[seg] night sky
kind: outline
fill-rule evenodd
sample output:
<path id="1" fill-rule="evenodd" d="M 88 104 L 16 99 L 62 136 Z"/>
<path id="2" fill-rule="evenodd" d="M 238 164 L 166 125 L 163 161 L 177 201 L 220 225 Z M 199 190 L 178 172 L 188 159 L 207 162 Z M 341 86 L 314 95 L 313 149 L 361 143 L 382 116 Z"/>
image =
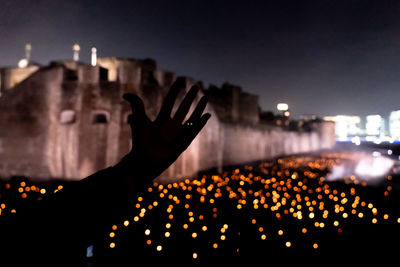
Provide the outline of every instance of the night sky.
<path id="1" fill-rule="evenodd" d="M 260 105 L 265 110 L 275 110 L 277 102 L 288 102 L 295 117 L 301 114 L 333 115 L 342 114 L 366 115 L 377 114 L 387 116 L 389 112 L 400 108 L 400 1 L 379 0 L 375 1 L 359 0 L 330 1 L 326 0 L 308 1 L 208 1 L 204 0 L 168 1 L 71 0 L 67 1 L 47 0 L 24 1 L 18 0 L 0 0 L 0 66 L 15 65 L 24 55 L 24 44 L 29 42 L 33 45 L 32 60 L 46 65 L 50 60 L 72 58 L 72 45 L 76 42 L 81 44 L 81 59 L 89 63 L 90 47 L 97 46 L 99 56 L 113 56 L 155 59 L 160 68 L 173 71 L 180 75 L 187 75 L 203 81 L 206 86 L 211 83 L 220 86 L 224 81 L 242 86 L 245 91 L 260 95 Z"/>

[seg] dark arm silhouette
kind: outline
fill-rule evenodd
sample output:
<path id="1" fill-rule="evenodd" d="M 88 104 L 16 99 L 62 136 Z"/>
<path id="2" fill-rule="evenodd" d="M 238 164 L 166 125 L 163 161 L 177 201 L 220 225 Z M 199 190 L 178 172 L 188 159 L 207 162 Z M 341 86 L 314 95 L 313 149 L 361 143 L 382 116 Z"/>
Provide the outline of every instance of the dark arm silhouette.
<path id="1" fill-rule="evenodd" d="M 101 233 L 106 231 L 112 223 L 128 214 L 136 194 L 143 191 L 145 187 L 151 184 L 153 180 L 169 167 L 190 144 L 205 125 L 210 117 L 209 113 L 203 114 L 207 101 L 204 95 L 200 100 L 187 121 L 183 123 L 199 90 L 198 86 L 193 86 L 185 96 L 173 117 L 171 113 L 179 92 L 185 88 L 185 80 L 178 78 L 169 91 L 155 120 L 151 121 L 146 114 L 143 102 L 139 97 L 133 94 L 126 94 L 122 97 L 131 104 L 132 113 L 129 118 L 132 132 L 132 150 L 115 166 L 100 171 L 78 182 L 66 186 L 50 199 L 39 202 L 25 212 L 14 217 L 1 220 L 0 231 L 4 232 L 3 244 L 10 255 L 31 254 L 32 259 L 56 259 L 71 260 L 73 255 L 84 256 L 86 247 L 102 237 Z M 25 258 L 16 258 L 20 260 Z"/>

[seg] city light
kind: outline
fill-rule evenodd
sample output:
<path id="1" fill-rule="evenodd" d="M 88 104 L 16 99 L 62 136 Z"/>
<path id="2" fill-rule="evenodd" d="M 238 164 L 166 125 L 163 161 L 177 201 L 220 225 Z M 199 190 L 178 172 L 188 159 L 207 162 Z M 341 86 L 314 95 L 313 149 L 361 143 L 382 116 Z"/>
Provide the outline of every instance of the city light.
<path id="1" fill-rule="evenodd" d="M 281 103 L 277 104 L 277 110 L 282 111 L 287 111 L 289 108 L 288 104 L 284 103 Z"/>
<path id="2" fill-rule="evenodd" d="M 336 116 L 324 117 L 325 120 L 330 121 L 334 121 L 335 123 L 335 133 L 339 141 L 347 141 L 350 136 L 356 136 L 360 134 L 361 134 L 361 128 L 360 124 L 362 119 L 358 116 L 337 115 L 339 116 Z"/>
<path id="3" fill-rule="evenodd" d="M 377 136 L 382 136 L 385 134 L 385 130 L 384 119 L 379 115 L 368 115 L 366 118 L 366 127 L 365 125 L 366 131 L 366 135 L 369 136 L 374 136 L 379 137 Z"/>
<path id="4" fill-rule="evenodd" d="M 372 142 L 378 144 L 385 142 L 392 143 L 400 141 L 400 110 L 396 111 L 392 111 L 386 122 L 385 117 L 379 114 L 369 115 L 362 119 L 360 116 L 345 115 L 329 116 L 322 117 L 324 120 L 335 122 L 335 134 L 338 141 L 347 141 L 359 145 L 363 142 Z"/>
<path id="5" fill-rule="evenodd" d="M 26 68 L 28 66 L 29 62 L 26 58 L 19 60 L 18 63 L 18 67 L 21 68 Z"/>
<path id="6" fill-rule="evenodd" d="M 400 110 L 396 110 L 398 111 L 393 111 L 390 113 L 389 120 L 389 128 L 391 137 L 396 139 L 399 140 L 400 138 Z"/>

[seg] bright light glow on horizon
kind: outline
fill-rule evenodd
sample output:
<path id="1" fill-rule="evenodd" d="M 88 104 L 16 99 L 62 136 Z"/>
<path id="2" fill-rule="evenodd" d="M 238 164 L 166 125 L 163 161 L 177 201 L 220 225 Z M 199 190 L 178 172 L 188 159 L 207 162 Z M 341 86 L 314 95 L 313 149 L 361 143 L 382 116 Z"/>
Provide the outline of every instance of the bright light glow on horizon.
<path id="1" fill-rule="evenodd" d="M 367 179 L 369 179 L 383 176 L 389 172 L 394 163 L 392 160 L 386 157 L 378 156 L 374 157 L 376 158 L 364 158 L 359 161 L 355 169 L 355 173 L 362 178 Z"/>
<path id="2" fill-rule="evenodd" d="M 393 160 L 387 157 L 381 155 L 377 150 L 372 153 L 357 153 L 357 159 L 352 161 L 347 162 L 339 165 L 333 166 L 331 172 L 327 177 L 329 181 L 340 180 L 346 177 L 350 177 L 355 174 L 359 179 L 368 181 L 370 185 L 372 181 L 378 181 L 380 177 L 384 177 L 388 173 L 389 173 L 394 164 Z"/>

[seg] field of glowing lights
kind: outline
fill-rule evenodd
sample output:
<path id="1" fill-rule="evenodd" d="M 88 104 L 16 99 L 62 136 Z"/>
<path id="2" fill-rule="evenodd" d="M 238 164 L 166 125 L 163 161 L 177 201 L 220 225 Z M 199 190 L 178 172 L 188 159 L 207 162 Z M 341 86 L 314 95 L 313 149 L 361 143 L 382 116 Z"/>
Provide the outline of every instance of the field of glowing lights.
<path id="1" fill-rule="evenodd" d="M 367 180 L 363 180 L 354 175 L 344 178 L 340 181 L 328 181 L 327 177 L 332 168 L 355 156 L 350 153 L 327 153 L 317 156 L 293 156 L 235 168 L 220 174 L 205 174 L 197 179 L 187 179 L 168 184 L 159 184 L 155 183 L 132 202 L 132 214 L 111 225 L 99 243 L 92 246 L 88 255 L 88 262 L 117 259 L 131 260 L 146 259 L 151 262 L 174 262 L 178 259 L 184 263 L 217 263 L 246 261 L 265 259 L 281 262 L 290 261 L 299 256 L 318 258 L 332 255 L 347 256 L 362 255 L 379 259 L 384 254 L 387 259 L 395 249 L 399 237 L 400 219 L 399 208 L 395 205 L 399 200 L 400 175 L 391 173 L 382 178 L 379 184 L 369 185 Z M 29 200 L 35 201 L 62 189 L 62 184 L 44 185 L 33 185 L 25 178 L 13 183 L 3 181 L 1 187 L 1 215 L 10 216 L 18 211 L 18 206 Z"/>

